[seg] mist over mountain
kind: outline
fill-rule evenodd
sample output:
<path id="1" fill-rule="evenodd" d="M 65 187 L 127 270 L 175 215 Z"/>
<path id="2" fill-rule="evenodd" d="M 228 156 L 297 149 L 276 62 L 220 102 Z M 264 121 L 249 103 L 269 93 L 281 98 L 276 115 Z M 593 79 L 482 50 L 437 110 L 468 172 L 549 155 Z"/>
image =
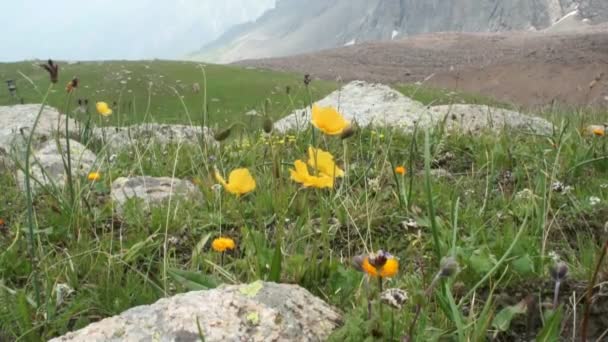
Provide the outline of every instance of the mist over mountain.
<path id="1" fill-rule="evenodd" d="M 305 0 L 279 0 L 275 8 L 269 10 L 255 22 L 234 27 L 219 38 L 194 54 L 194 58 L 225 63 L 244 59 L 286 56 L 329 48 L 352 45 L 368 41 L 398 39 L 421 33 L 449 31 L 468 32 L 489 32 L 523 30 L 570 29 L 605 21 L 608 17 L 608 1 L 586 0 Z"/>
<path id="2" fill-rule="evenodd" d="M 221 1 L 201 0 L 182 0 L 168 1 L 146 0 L 89 0 L 85 1 L 69 0 L 60 0 L 49 2 L 37 0 L 27 0 L 11 1 L 0 1 L 0 20 L 3 26 L 0 61 L 10 61 L 26 59 L 51 57 L 56 59 L 79 60 L 179 58 L 216 38 L 231 26 L 253 20 L 275 4 L 275 0 L 225 0 Z"/>

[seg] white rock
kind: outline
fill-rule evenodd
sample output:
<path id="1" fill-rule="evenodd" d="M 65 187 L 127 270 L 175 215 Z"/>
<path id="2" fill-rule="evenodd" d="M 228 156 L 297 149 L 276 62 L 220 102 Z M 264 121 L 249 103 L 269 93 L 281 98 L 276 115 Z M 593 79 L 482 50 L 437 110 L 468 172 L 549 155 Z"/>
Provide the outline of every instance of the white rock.
<path id="1" fill-rule="evenodd" d="M 113 152 L 118 151 L 130 146 L 136 142 L 145 144 L 154 143 L 163 145 L 170 144 L 187 144 L 196 145 L 200 144 L 201 132 L 205 143 L 209 146 L 217 146 L 217 142 L 213 137 L 213 133 L 206 127 L 202 130 L 200 126 L 160 124 L 151 123 L 124 127 L 111 127 L 95 128 L 92 135 L 97 139 L 104 142 L 108 150 Z"/>
<path id="2" fill-rule="evenodd" d="M 120 212 L 127 201 L 132 198 L 143 200 L 147 210 L 152 206 L 162 204 L 171 198 L 175 201 L 185 198 L 191 199 L 196 198 L 202 198 L 202 193 L 195 185 L 188 181 L 175 178 L 163 177 L 138 176 L 127 178 L 123 177 L 115 179 L 111 186 L 111 196 L 119 212 Z"/>
<path id="3" fill-rule="evenodd" d="M 546 134 L 551 132 L 551 124 L 546 120 L 503 109 L 477 105 L 458 105 L 427 107 L 422 104 L 407 97 L 386 85 L 380 84 L 373 84 L 361 81 L 353 81 L 319 101 L 316 104 L 322 107 L 330 106 L 336 108 L 350 121 L 356 121 L 361 127 L 370 125 L 398 127 L 410 133 L 417 124 L 420 128 L 434 127 L 446 119 L 455 119 L 446 121 L 448 129 L 459 130 L 473 132 L 485 129 L 503 128 L 507 127 Z M 298 110 L 275 123 L 275 129 L 281 133 L 291 129 L 298 130 L 306 129 L 310 123 L 310 108 Z"/>
<path id="4" fill-rule="evenodd" d="M 162 299 L 151 305 L 136 307 L 128 310 L 119 315 L 92 324 L 82 329 L 51 340 L 53 342 L 111 342 L 126 341 L 130 342 L 159 341 L 200 341 L 197 320 L 206 342 L 233 341 L 323 341 L 343 322 L 340 313 L 299 286 L 283 284 L 257 282 L 247 285 L 223 286 L 217 289 L 180 294 L 169 298 Z"/>
<path id="5" fill-rule="evenodd" d="M 29 104 L 27 105 L 0 106 L 0 170 L 4 167 L 9 168 L 15 167 L 10 159 L 16 158 L 22 161 L 25 148 L 25 144 L 33 126 L 36 118 L 41 108 L 41 104 Z M 41 143 L 57 133 L 62 134 L 65 128 L 65 116 L 61 114 L 54 108 L 46 106 L 42 113 L 34 135 L 33 146 L 35 149 Z M 75 129 L 74 121 L 70 119 L 69 128 Z"/>
<path id="6" fill-rule="evenodd" d="M 66 185 L 67 175 L 64 164 L 64 160 L 67 160 L 67 151 L 65 139 L 59 139 L 59 145 L 57 139 L 51 139 L 42 144 L 39 149 L 32 154 L 30 160 L 30 172 L 32 189 L 37 190 L 41 186 L 56 186 L 60 188 Z M 89 172 L 96 170 L 95 166 L 97 158 L 94 153 L 78 142 L 70 139 L 70 156 L 72 172 L 73 177 L 82 177 L 88 175 Z M 17 180 L 21 187 L 25 189 L 25 174 L 21 169 L 17 174 Z"/>
<path id="7" fill-rule="evenodd" d="M 501 130 L 507 128 L 541 134 L 550 134 L 552 130 L 552 124 L 541 118 L 522 114 L 517 112 L 504 109 L 481 105 L 461 104 L 456 104 L 452 105 L 432 106 L 430 110 L 442 120 L 445 119 L 447 129 L 452 130 L 458 130 L 468 132 L 476 132 L 487 129 L 494 129 Z"/>

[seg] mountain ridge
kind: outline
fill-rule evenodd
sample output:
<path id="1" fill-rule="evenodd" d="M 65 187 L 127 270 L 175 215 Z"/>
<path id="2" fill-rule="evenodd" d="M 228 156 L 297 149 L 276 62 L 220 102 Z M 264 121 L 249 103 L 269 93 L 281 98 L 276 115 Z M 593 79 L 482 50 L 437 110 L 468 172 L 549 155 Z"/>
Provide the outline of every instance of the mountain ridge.
<path id="1" fill-rule="evenodd" d="M 274 8 L 265 13 L 255 21 L 235 28 L 191 56 L 195 58 L 222 63 L 230 63 L 238 60 L 287 56 L 371 41 L 399 39 L 422 33 L 445 32 L 488 32 L 540 30 L 549 28 L 565 16 L 574 14 L 574 18 L 568 23 L 568 27 L 584 26 L 608 20 L 608 2 L 599 2 L 591 0 L 458 0 L 451 1 L 441 0 L 309 0 L 305 2 L 298 0 L 279 0 Z"/>

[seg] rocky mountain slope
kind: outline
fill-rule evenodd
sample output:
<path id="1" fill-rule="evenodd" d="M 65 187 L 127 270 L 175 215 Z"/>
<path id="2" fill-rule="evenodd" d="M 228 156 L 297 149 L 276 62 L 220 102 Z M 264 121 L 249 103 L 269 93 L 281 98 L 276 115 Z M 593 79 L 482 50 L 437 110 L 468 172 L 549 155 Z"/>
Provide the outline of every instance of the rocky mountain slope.
<path id="1" fill-rule="evenodd" d="M 218 62 L 231 62 L 244 59 L 285 56 L 336 47 L 352 45 L 367 41 L 394 40 L 421 33 L 453 31 L 466 32 L 489 32 L 519 30 L 539 30 L 550 28 L 557 23 L 564 23 L 569 28 L 603 22 L 608 19 L 608 1 L 590 0 L 385 0 L 278 0 L 276 7 L 268 11 L 255 22 L 235 27 L 217 40 L 193 55 L 194 58 Z"/>
<path id="2" fill-rule="evenodd" d="M 363 80 L 393 84 L 403 83 L 428 85 L 434 87 L 485 95 L 507 103 L 529 107 L 543 106 L 554 103 L 578 106 L 608 107 L 608 81 L 605 74 L 608 69 L 608 24 L 599 24 L 586 29 L 566 32 L 466 33 L 432 33 L 390 42 L 371 42 L 306 54 L 288 57 L 240 61 L 239 65 L 292 72 L 308 73 L 317 78 L 348 81 Z"/>

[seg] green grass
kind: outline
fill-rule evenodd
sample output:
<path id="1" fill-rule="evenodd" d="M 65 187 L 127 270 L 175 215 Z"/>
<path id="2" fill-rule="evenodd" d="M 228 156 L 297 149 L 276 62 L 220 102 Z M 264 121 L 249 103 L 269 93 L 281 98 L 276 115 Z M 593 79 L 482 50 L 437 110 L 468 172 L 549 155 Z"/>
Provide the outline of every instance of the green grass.
<path id="1" fill-rule="evenodd" d="M 78 98 L 89 99 L 90 110 L 94 112 L 94 102 L 101 101 L 108 102 L 115 112 L 107 124 L 121 125 L 139 123 L 145 120 L 164 123 L 200 124 L 204 106 L 203 86 L 204 76 L 200 63 L 175 61 L 115 61 L 111 62 L 82 62 L 73 64 L 61 63 L 59 84 L 50 95 L 49 105 L 64 110 L 66 98 L 63 87 L 74 77 L 79 77 L 80 84 L 70 104 L 72 110 L 76 108 Z M 252 110 L 262 113 L 265 107 L 273 118 L 285 116 L 295 107 L 300 108 L 309 102 L 309 95 L 302 82 L 302 75 L 218 65 L 204 65 L 208 86 L 207 104 L 210 123 L 222 126 L 226 124 L 244 120 L 244 114 Z M 0 63 L 0 80 L 16 80 L 19 93 L 26 103 L 40 103 L 40 96 L 34 88 L 45 91 L 49 75 L 34 62 Z M 311 89 L 311 97 L 316 100 L 335 90 L 337 85 L 332 82 L 316 82 Z M 4 84 L 0 88 L 0 106 L 19 102 L 9 96 L 7 88 Z M 199 83 L 202 92 L 196 94 L 191 87 L 195 83 Z M 20 73 L 32 80 L 35 87 L 26 79 Z M 286 94 L 286 87 L 290 87 L 290 94 Z"/>
<path id="2" fill-rule="evenodd" d="M 543 335 L 555 339 L 554 322 L 546 305 L 554 293 L 549 271 L 554 253 L 569 265 L 569 274 L 560 296 L 564 327 L 573 326 L 569 297 L 575 290 L 580 300 L 582 287 L 592 274 L 600 247 L 606 237 L 604 225 L 608 211 L 608 168 L 607 139 L 581 136 L 578 127 L 601 120 L 603 115 L 553 111 L 546 113 L 558 127 L 552 135 L 541 136 L 512 131 L 487 131 L 477 135 L 446 134 L 437 129 L 411 134 L 384 128 L 366 128 L 344 141 L 309 130 L 265 139 L 259 127 L 241 131 L 208 154 L 197 146 L 132 146 L 120 153 L 112 164 L 103 164 L 101 182 L 93 185 L 77 177 L 74 184 L 79 194 L 77 202 L 66 206 L 67 189 L 43 192 L 34 203 L 37 222 L 35 266 L 41 275 L 42 305 L 35 305 L 32 268 L 27 249 L 27 204 L 11 173 L 0 173 L 0 217 L 7 222 L 0 234 L 0 340 L 44 341 L 138 305 L 184 291 L 263 279 L 299 284 L 345 312 L 345 323 L 330 339 L 336 341 L 396 341 L 413 329 L 416 341 L 478 341 L 497 336 L 500 341 Z M 175 176 L 193 181 L 204 194 L 204 200 L 160 206 L 147 213 L 134 202 L 129 204 L 121 218 L 113 213 L 108 191 L 112 181 L 120 176 L 136 175 Z M 352 257 L 362 252 L 383 249 L 400 258 L 400 272 L 382 285 L 408 291 L 410 299 L 400 311 L 381 306 L 376 299 L 376 281 L 372 281 L 372 320 L 368 320 L 365 276 L 350 265 Z M 303 159 L 310 144 L 331 152 L 347 175 L 333 190 L 304 189 L 290 180 L 289 171 L 295 159 Z M 263 81 L 263 72 L 210 66 L 207 71 L 220 70 L 216 76 L 209 76 L 209 93 L 224 99 L 244 97 L 253 105 L 262 103 L 278 81 Z M 250 169 L 258 185 L 254 192 L 239 198 L 226 192 L 214 193 L 213 167 L 224 173 L 241 166 Z M 266 86 L 257 99 L 236 83 L 218 76 L 242 72 Z M 444 255 L 457 258 L 461 270 L 452 277 L 444 277 L 426 294 Z M 238 248 L 223 258 L 210 249 L 210 241 L 220 235 L 235 238 Z M 183 64 L 181 75 L 169 74 L 164 78 L 199 80 L 196 64 Z M 159 114 L 165 104 L 181 108 L 169 92 L 152 96 Z M 524 313 L 516 313 L 513 306 L 530 294 L 535 306 Z M 241 106 L 220 100 L 216 108 L 234 110 L 228 120 L 237 120 Z M 56 284 L 66 284 L 75 291 L 57 303 Z M 551 185 L 558 180 L 572 187 L 568 193 L 553 191 Z M 405 177 L 393 174 L 395 164 L 409 167 Z M 439 168 L 450 171 L 451 177 L 434 177 L 431 171 Z M 271 74 L 293 83 L 296 90 L 299 76 Z M 43 74 L 32 68 L 29 75 L 38 74 L 39 88 L 46 88 Z M 61 87 L 56 87 L 55 104 L 66 100 Z M 313 89 L 331 90 L 331 84 L 313 82 Z M 187 107 L 194 113 L 201 103 L 194 97 Z M 85 64 L 81 66 L 83 87 L 86 83 Z M 100 159 L 108 157 L 101 147 L 97 149 Z M 419 306 L 421 315 L 415 320 L 415 308 Z M 159 61 L 178 68 L 180 63 Z M 547 319 L 541 320 L 537 314 L 542 311 Z M 577 305 L 578 319 L 583 308 Z M 41 101 L 32 94 L 31 102 Z"/>
<path id="3" fill-rule="evenodd" d="M 423 85 L 411 84 L 398 84 L 394 86 L 396 90 L 407 96 L 412 98 L 426 105 L 443 105 L 463 103 L 485 105 L 502 108 L 512 108 L 512 105 L 498 101 L 490 97 L 484 96 L 482 95 L 456 91 Z"/>

